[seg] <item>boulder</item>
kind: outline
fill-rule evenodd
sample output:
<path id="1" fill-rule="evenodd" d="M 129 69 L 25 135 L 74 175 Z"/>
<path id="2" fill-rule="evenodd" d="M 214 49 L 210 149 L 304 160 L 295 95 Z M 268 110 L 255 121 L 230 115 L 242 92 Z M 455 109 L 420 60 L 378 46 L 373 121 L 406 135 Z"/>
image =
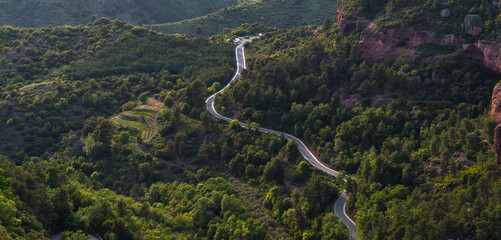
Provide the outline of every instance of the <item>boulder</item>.
<path id="1" fill-rule="evenodd" d="M 471 35 L 473 35 L 477 34 L 482 31 L 483 25 L 483 23 L 480 16 L 478 15 L 466 15 L 464 19 L 464 28 L 465 32 Z"/>
<path id="2" fill-rule="evenodd" d="M 440 15 L 442 18 L 446 18 L 450 16 L 451 13 L 449 9 L 448 8 L 444 8 L 446 9 L 441 10 Z"/>

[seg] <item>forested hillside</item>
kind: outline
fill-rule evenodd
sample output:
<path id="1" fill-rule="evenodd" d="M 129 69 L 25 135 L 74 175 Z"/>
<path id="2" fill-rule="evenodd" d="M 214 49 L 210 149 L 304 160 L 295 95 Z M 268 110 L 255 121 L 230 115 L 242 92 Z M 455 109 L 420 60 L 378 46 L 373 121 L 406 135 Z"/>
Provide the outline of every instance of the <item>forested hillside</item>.
<path id="1" fill-rule="evenodd" d="M 499 74 L 482 66 L 482 62 L 462 53 L 452 54 L 434 62 L 424 62 L 419 59 L 388 60 L 384 63 L 366 64 L 357 50 L 361 28 L 348 35 L 339 35 L 337 24 L 327 20 L 321 28 L 307 27 L 269 32 L 262 38 L 246 44 L 248 70 L 244 71 L 242 79 L 223 93 L 215 102 L 225 115 L 238 116 L 241 121 L 258 122 L 262 126 L 283 131 L 302 138 L 317 154 L 326 165 L 354 176 L 356 180 L 348 180 L 347 189 L 350 195 L 349 209 L 357 224 L 357 235 L 362 239 L 496 239 L 501 236 L 499 216 L 501 212 L 500 181 L 501 172 L 493 144 L 494 128 L 497 123 L 489 117 L 492 88 L 501 78 Z M 438 54 L 436 48 L 428 48 L 429 53 Z"/>
<path id="2" fill-rule="evenodd" d="M 182 33 L 194 36 L 200 36 L 207 37 L 221 32 L 226 28 L 235 28 L 244 23 L 252 24 L 256 23 L 271 27 L 286 28 L 308 25 L 320 25 L 327 18 L 332 18 L 337 8 L 337 3 L 333 0 L 263 0 L 258 2 L 229 7 L 207 15 L 191 19 L 186 19 L 181 21 L 169 23 L 150 25 L 151 29 L 167 33 Z"/>
<path id="3" fill-rule="evenodd" d="M 205 15 L 219 10 L 220 9 L 236 5 L 241 3 L 252 2 L 256 0 L 143 0 L 128 0 L 126 1 L 108 0 L 6 0 L 0 0 L 0 25 L 10 25 L 16 27 L 34 27 L 85 24 L 96 20 L 102 17 L 127 21 L 136 24 L 147 24 L 173 22 Z"/>
<path id="4" fill-rule="evenodd" d="M 355 222 L 359 239 L 501 239 L 501 168 L 497 148 L 501 146 L 501 127 L 489 114 L 501 104 L 501 91 L 499 101 L 491 104 L 493 89 L 501 80 L 499 60 L 499 6 L 489 1 L 431 1 L 371 0 L 337 1 L 342 5 L 337 14 L 338 24 L 325 16 L 334 18 L 336 2 L 320 0 L 264 0 L 260 2 L 227 8 L 210 15 L 160 27 L 199 36 L 215 35 L 209 38 L 191 38 L 186 35 L 168 35 L 119 20 L 100 19 L 84 25 L 31 28 L 1 27 L 0 33 L 0 239 L 46 239 L 60 232 L 65 239 L 85 239 L 91 235 L 106 239 L 348 239 L 349 231 L 332 210 L 334 202 L 344 189 L 350 195 L 346 210 Z M 101 11 L 110 11 L 111 17 L 134 16 L 140 10 L 144 23 L 152 23 L 163 16 L 183 18 L 250 1 L 197 1 L 199 8 L 190 8 L 196 1 L 175 1 L 185 12 L 156 1 L 94 1 L 71 4 L 67 1 L 0 1 L 0 19 L 10 19 L 23 8 L 42 22 L 49 16 L 65 24 L 91 20 Z M 228 83 L 235 72 L 235 45 L 226 38 L 254 35 L 260 32 L 266 34 L 245 44 L 246 66 L 241 78 L 216 97 L 215 105 L 219 113 L 235 119 L 228 124 L 213 117 L 205 108 L 205 100 Z M 260 126 L 295 135 L 300 138 L 325 165 L 342 173 L 337 178 L 313 168 L 300 154 L 297 141 L 257 131 Z M 405 30 L 414 37 L 397 36 Z M 308 26 L 280 29 L 257 23 L 281 27 Z M 241 128 L 238 122 L 247 122 L 247 127 Z M 32 17 L 20 19 L 32 23 Z"/>
<path id="5" fill-rule="evenodd" d="M 465 0 L 414 0 L 410 1 L 396 0 L 372 0 L 368 1 L 358 0 L 338 0 L 341 2 L 343 15 L 347 18 L 352 18 L 363 17 L 374 21 L 381 28 L 393 28 L 402 25 L 412 26 L 418 29 L 423 29 L 432 30 L 441 33 L 449 33 L 469 39 L 485 39 L 501 41 L 501 1 L 479 0 L 475 1 Z"/>
<path id="6" fill-rule="evenodd" d="M 2 76 L 0 82 L 0 236 L 17 239 L 45 239 L 54 234 L 62 232 L 63 236 L 71 239 L 92 235 L 107 239 L 181 239 L 190 238 L 231 239 L 291 239 L 305 237 L 329 239 L 348 237 L 348 230 L 325 205 L 331 205 L 345 185 L 341 179 L 333 179 L 313 169 L 302 159 L 295 142 L 287 142 L 283 137 L 258 133 L 253 125 L 246 130 L 234 123 L 228 125 L 217 122 L 204 108 L 204 99 L 230 80 L 234 69 L 234 45 L 221 39 L 193 39 L 176 35 L 165 35 L 119 21 L 101 19 L 88 25 L 30 29 L 2 27 Z M 147 130 L 145 126 L 153 127 L 155 131 Z"/>

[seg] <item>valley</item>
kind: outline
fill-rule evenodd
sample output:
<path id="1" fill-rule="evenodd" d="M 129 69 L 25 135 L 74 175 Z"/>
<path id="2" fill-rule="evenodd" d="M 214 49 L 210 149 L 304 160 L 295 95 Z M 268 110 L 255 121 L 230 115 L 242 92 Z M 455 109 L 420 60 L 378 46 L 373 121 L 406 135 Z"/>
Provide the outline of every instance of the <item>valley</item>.
<path id="1" fill-rule="evenodd" d="M 0 61 L 0 239 L 93 239 L 294 239 L 315 240 L 338 239 L 497 239 L 501 238 L 500 153 L 500 56 L 501 4 L 488 1 L 301 0 L 147 1 L 26 1 L 0 1 Z"/>

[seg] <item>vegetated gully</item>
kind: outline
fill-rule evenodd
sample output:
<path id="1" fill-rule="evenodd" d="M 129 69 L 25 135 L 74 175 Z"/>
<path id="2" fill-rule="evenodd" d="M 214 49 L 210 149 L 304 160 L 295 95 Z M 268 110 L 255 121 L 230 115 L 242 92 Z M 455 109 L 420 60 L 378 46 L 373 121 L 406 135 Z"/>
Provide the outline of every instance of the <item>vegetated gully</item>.
<path id="1" fill-rule="evenodd" d="M 298 148 L 303 157 L 312 165 L 316 168 L 323 171 L 332 176 L 337 176 L 339 172 L 329 168 L 322 164 L 312 153 L 300 139 L 292 135 L 269 129 L 263 128 L 257 129 L 262 132 L 275 134 L 279 136 L 282 135 L 288 140 L 294 139 L 298 144 Z M 345 212 L 347 198 L 346 191 L 344 191 L 334 204 L 334 211 L 337 216 L 342 219 L 343 223 L 347 226 L 350 232 L 349 240 L 356 240 L 357 238 L 355 224 Z M 226 86 L 229 87 L 232 83 L 240 78 L 241 71 L 246 68 L 244 48 L 243 44 L 248 41 L 252 41 L 252 39 L 246 39 L 240 44 L 235 49 L 237 64 L 237 69 L 234 76 Z M 223 89 L 210 96 L 206 101 L 206 108 L 214 117 L 229 122 L 235 119 L 226 117 L 218 113 L 214 107 L 214 103 L 216 96 L 224 91 L 224 87 Z M 248 125 L 239 121 L 239 126 L 245 127 Z"/>

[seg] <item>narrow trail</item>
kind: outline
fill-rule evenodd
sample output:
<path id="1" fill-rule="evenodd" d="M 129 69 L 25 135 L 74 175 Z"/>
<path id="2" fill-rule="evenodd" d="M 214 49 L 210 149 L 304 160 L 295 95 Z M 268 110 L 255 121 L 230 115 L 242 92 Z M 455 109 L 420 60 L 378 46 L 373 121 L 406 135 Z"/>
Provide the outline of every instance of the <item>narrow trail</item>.
<path id="1" fill-rule="evenodd" d="M 283 134 L 286 139 L 290 140 L 294 139 L 298 144 L 298 148 L 304 158 L 312 165 L 316 168 L 323 171 L 332 176 L 338 176 L 339 172 L 327 167 L 318 160 L 300 139 L 289 134 L 288 134 L 273 130 L 264 128 L 257 129 L 262 132 L 275 134 L 279 136 Z M 334 204 L 334 211 L 337 216 L 342 219 L 343 223 L 346 225 L 350 232 L 349 240 L 357 240 L 355 223 L 349 217 L 346 213 L 346 202 L 348 198 L 346 191 L 344 191 Z M 235 49 L 237 64 L 237 69 L 235 75 L 225 87 L 229 87 L 234 82 L 240 78 L 241 71 L 246 68 L 245 60 L 245 56 L 243 44 L 248 41 L 252 41 L 253 38 L 244 40 L 240 45 L 238 45 Z M 210 96 L 206 101 L 206 108 L 212 116 L 230 123 L 233 119 L 224 116 L 218 113 L 214 107 L 214 103 L 216 96 L 224 91 L 224 87 L 223 89 Z M 239 126 L 246 127 L 247 124 L 239 122 Z"/>

